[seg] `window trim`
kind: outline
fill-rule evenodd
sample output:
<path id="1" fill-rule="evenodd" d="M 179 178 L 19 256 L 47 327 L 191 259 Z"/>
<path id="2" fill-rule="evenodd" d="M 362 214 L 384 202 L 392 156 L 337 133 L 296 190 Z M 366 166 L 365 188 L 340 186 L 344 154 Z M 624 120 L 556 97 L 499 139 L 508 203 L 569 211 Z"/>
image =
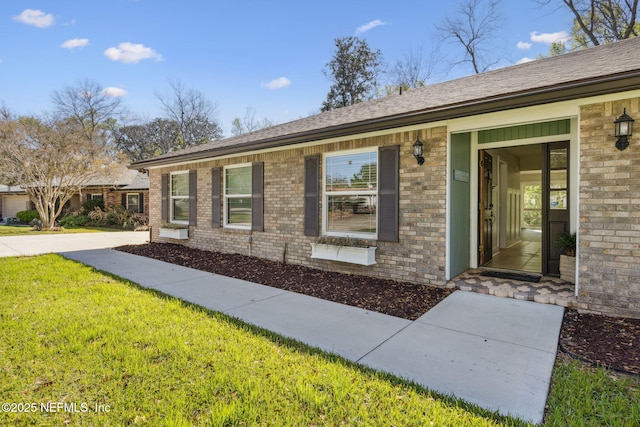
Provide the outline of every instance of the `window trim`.
<path id="1" fill-rule="evenodd" d="M 188 176 L 190 170 L 185 171 L 173 172 L 169 174 L 168 191 L 169 213 L 169 222 L 176 224 L 189 225 L 189 220 L 174 220 L 174 208 L 173 199 L 185 199 L 189 202 L 189 190 L 187 192 L 187 196 L 174 196 L 172 190 L 173 181 L 172 178 L 175 175 L 187 175 L 187 184 L 189 189 L 189 179 Z"/>
<path id="2" fill-rule="evenodd" d="M 326 236 L 343 237 L 349 237 L 368 240 L 377 240 L 379 235 L 378 210 L 380 185 L 379 160 L 379 147 L 364 147 L 366 148 L 335 151 L 336 152 L 324 153 L 322 160 L 322 208 L 321 212 L 322 218 L 322 235 Z M 376 190 L 366 190 L 362 192 L 345 191 L 327 192 L 327 159 L 331 157 L 338 157 L 353 154 L 359 154 L 362 153 L 376 153 Z M 376 229 L 375 233 L 352 232 L 328 231 L 328 200 L 330 195 L 340 196 L 341 195 L 355 195 L 358 194 L 376 195 L 376 202 L 375 225 Z"/>
<path id="3" fill-rule="evenodd" d="M 88 199 L 89 200 L 102 200 L 104 203 L 104 197 L 103 193 L 90 193 Z M 97 197 L 99 198 L 96 198 Z"/>
<path id="4" fill-rule="evenodd" d="M 253 216 L 253 212 L 251 212 L 252 217 L 248 225 L 228 224 L 228 198 L 238 198 L 242 197 L 247 198 L 253 203 L 252 192 L 245 194 L 243 194 L 228 196 L 227 191 L 227 176 L 226 171 L 230 169 L 243 168 L 248 168 L 251 172 L 251 181 L 253 185 L 253 163 L 240 163 L 242 164 L 228 165 L 223 167 L 222 180 L 223 216 L 223 228 L 246 230 L 252 230 Z"/>

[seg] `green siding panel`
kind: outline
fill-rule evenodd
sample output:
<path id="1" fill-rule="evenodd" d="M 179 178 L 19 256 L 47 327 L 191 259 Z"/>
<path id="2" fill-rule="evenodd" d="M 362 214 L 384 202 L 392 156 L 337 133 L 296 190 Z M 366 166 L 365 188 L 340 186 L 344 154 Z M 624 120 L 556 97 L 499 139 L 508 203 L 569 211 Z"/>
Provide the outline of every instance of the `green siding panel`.
<path id="1" fill-rule="evenodd" d="M 470 201 L 471 191 L 470 184 L 471 162 L 471 133 L 451 134 L 451 200 L 449 213 L 451 226 L 450 235 L 450 276 L 454 277 L 462 273 L 470 268 L 470 243 L 471 239 L 470 230 Z"/>
<path id="2" fill-rule="evenodd" d="M 531 138 L 558 135 L 564 135 L 570 133 L 570 119 L 565 119 L 554 121 L 507 127 L 482 130 L 478 132 L 478 143 L 481 144 Z"/>

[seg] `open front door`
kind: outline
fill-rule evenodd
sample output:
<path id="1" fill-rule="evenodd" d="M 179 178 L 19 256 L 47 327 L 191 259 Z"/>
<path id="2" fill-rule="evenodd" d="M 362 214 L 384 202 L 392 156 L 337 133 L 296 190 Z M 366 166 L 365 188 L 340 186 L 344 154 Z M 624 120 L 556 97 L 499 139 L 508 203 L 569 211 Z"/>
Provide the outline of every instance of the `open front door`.
<path id="1" fill-rule="evenodd" d="M 489 262 L 492 258 L 492 250 L 493 246 L 492 237 L 493 234 L 492 229 L 494 217 L 492 195 L 492 156 L 484 150 L 480 150 L 479 155 L 479 217 L 479 234 L 478 238 L 479 246 L 479 265 L 481 266 Z"/>
<path id="2" fill-rule="evenodd" d="M 569 202 L 569 142 L 545 144 L 543 160 L 542 183 L 542 216 L 543 226 L 542 255 L 542 274 L 547 275 L 559 275 L 560 252 L 555 242 L 559 234 L 569 230 L 569 221 L 570 217 Z"/>

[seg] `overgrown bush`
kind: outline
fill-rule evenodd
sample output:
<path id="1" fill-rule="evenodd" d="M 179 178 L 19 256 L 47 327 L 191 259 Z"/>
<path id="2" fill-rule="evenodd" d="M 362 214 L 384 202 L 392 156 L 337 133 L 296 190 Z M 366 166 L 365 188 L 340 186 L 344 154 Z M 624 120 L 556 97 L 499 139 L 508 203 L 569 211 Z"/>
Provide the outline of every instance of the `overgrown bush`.
<path id="1" fill-rule="evenodd" d="M 99 199 L 93 199 L 91 200 L 86 200 L 86 201 L 82 203 L 82 213 L 83 215 L 87 215 L 97 207 L 101 209 L 102 210 L 104 210 L 104 201 Z"/>
<path id="2" fill-rule="evenodd" d="M 80 227 L 88 225 L 92 220 L 86 215 L 69 215 L 59 220 L 60 225 L 64 227 Z"/>
<path id="3" fill-rule="evenodd" d="M 135 213 L 125 209 L 121 206 L 115 206 L 104 210 L 99 207 L 94 207 L 87 215 L 83 215 L 81 211 L 76 212 L 60 220 L 60 223 L 64 226 L 87 226 L 113 228 L 131 230 L 136 230 L 145 229 L 149 223 L 145 216 Z"/>
<path id="4" fill-rule="evenodd" d="M 38 213 L 37 210 L 33 209 L 32 210 L 28 210 L 22 211 L 16 213 L 16 217 L 20 220 L 21 223 L 27 224 L 31 223 L 34 219 L 38 219 L 40 218 Z"/>

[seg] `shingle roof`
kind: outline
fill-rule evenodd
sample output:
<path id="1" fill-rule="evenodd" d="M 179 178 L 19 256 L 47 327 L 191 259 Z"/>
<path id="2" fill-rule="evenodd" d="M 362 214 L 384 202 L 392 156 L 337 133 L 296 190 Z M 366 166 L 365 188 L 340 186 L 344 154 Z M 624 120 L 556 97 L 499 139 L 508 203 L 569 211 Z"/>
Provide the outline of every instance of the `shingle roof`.
<path id="1" fill-rule="evenodd" d="M 226 154 L 320 139 L 332 136 L 353 134 L 367 130 L 375 130 L 458 117 L 526 105 L 540 104 L 565 99 L 573 99 L 585 96 L 640 88 L 640 37 L 513 66 L 427 86 L 409 91 L 304 118 L 235 137 L 219 140 L 169 153 L 132 164 L 132 168 L 170 164 L 180 161 L 195 160 Z"/>

